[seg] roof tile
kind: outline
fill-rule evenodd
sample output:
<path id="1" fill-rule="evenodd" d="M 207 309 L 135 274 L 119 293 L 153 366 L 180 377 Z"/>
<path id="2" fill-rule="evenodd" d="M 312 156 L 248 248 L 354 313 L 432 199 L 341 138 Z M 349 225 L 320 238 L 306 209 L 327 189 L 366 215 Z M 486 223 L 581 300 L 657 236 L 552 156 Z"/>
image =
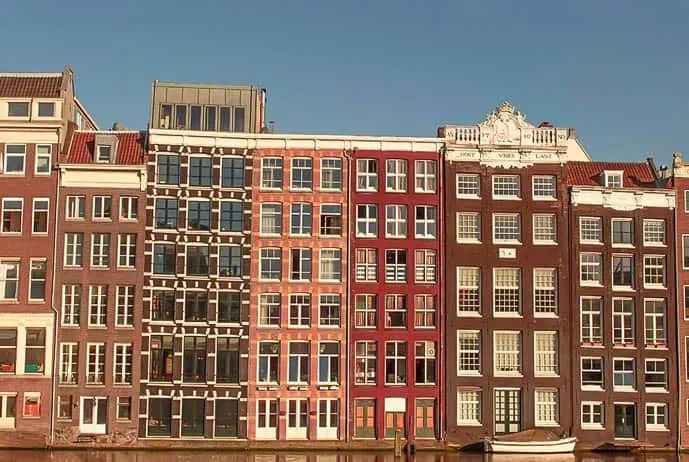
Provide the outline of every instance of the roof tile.
<path id="1" fill-rule="evenodd" d="M 62 84 L 62 76 L 53 76 L 49 77 L 43 76 L 4 76 L 0 75 L 0 97 L 15 97 L 24 98 L 35 97 L 56 98 L 60 97 L 60 91 Z"/>
<path id="2" fill-rule="evenodd" d="M 651 167 L 646 163 L 595 162 L 567 162 L 567 181 L 568 185 L 590 186 L 602 186 L 601 177 L 604 171 L 623 171 L 623 187 L 635 187 L 650 188 L 657 187 Z"/>
<path id="3" fill-rule="evenodd" d="M 118 139 L 118 144 L 117 151 L 115 155 L 115 165 L 143 165 L 144 163 L 146 132 L 139 132 L 123 131 L 121 132 L 106 132 L 104 133 L 115 134 Z M 66 158 L 65 157 L 64 162 L 70 164 L 95 164 L 95 135 L 102 132 L 81 132 L 77 131 L 73 135 Z"/>

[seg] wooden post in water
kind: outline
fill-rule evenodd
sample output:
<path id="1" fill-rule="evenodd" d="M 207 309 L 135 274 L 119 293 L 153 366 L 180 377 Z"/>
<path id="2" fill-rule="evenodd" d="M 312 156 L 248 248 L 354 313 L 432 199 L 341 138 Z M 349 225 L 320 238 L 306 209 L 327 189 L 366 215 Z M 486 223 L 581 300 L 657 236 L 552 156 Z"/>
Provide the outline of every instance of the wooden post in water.
<path id="1" fill-rule="evenodd" d="M 394 446 L 394 454 L 396 458 L 397 458 L 401 457 L 402 453 L 401 429 L 396 429 L 395 433 Z"/>

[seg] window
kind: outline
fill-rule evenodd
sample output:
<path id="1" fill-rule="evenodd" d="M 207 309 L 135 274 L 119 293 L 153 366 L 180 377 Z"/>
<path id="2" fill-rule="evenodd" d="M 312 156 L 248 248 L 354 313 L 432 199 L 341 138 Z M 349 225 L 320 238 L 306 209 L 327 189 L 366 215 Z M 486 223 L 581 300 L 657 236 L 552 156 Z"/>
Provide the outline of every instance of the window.
<path id="1" fill-rule="evenodd" d="M 72 413 L 73 401 L 71 395 L 57 395 L 57 419 L 64 420 L 72 420 Z"/>
<path id="2" fill-rule="evenodd" d="M 559 394 L 558 390 L 544 389 L 535 389 L 535 422 L 536 426 L 559 426 Z"/>
<path id="3" fill-rule="evenodd" d="M 51 157 L 52 145 L 36 145 L 35 166 L 35 175 L 49 175 L 51 171 L 52 165 L 51 161 Z"/>
<path id="4" fill-rule="evenodd" d="M 320 236 L 342 236 L 342 208 L 340 204 L 322 204 L 320 207 Z"/>
<path id="5" fill-rule="evenodd" d="M 377 358 L 377 345 L 375 341 L 357 341 L 355 345 L 355 384 L 366 384 L 371 385 L 376 384 Z"/>
<path id="6" fill-rule="evenodd" d="M 599 357 L 583 357 L 581 360 L 581 382 L 582 388 L 586 387 L 599 389 L 603 389 L 603 359 Z"/>
<path id="7" fill-rule="evenodd" d="M 116 290 L 117 294 L 116 299 L 116 326 L 133 326 L 134 314 L 134 306 L 135 286 L 128 286 L 117 286 Z"/>
<path id="8" fill-rule="evenodd" d="M 556 234 L 557 234 L 556 225 L 556 218 L 554 214 L 533 214 L 533 235 L 534 243 L 556 243 L 557 239 Z"/>
<path id="9" fill-rule="evenodd" d="M 618 171 L 604 171 L 604 186 L 612 188 L 620 188 L 623 186 L 622 177 L 622 172 Z"/>
<path id="10" fill-rule="evenodd" d="M 31 259 L 30 262 L 31 267 L 30 272 L 29 300 L 45 300 L 46 278 L 46 259 Z"/>
<path id="11" fill-rule="evenodd" d="M 521 219 L 520 214 L 493 214 L 493 238 L 494 242 L 515 243 L 519 243 L 521 240 Z"/>
<path id="12" fill-rule="evenodd" d="M 3 171 L 6 174 L 12 174 L 23 175 L 25 171 L 26 157 L 26 145 L 5 144 L 4 166 Z"/>
<path id="13" fill-rule="evenodd" d="M 513 314 L 521 314 L 521 276 L 519 268 L 494 268 L 494 288 L 493 292 L 494 314 L 501 314 L 510 313 Z"/>
<path id="14" fill-rule="evenodd" d="M 689 235 L 683 235 L 682 238 L 682 251 L 683 265 L 683 269 L 689 269 Z"/>
<path id="15" fill-rule="evenodd" d="M 23 413 L 23 417 L 28 418 L 37 418 L 41 416 L 40 402 L 41 402 L 41 393 L 25 392 L 24 395 Z"/>
<path id="16" fill-rule="evenodd" d="M 476 426 L 481 424 L 481 391 L 465 390 L 457 390 L 457 426 Z"/>
<path id="17" fill-rule="evenodd" d="M 234 132 L 244 132 L 244 127 L 245 107 L 234 107 Z"/>
<path id="18" fill-rule="evenodd" d="M 282 189 L 283 185 L 283 158 L 263 158 L 261 161 L 261 189 Z"/>
<path id="19" fill-rule="evenodd" d="M 26 328 L 26 335 L 25 362 L 24 373 L 45 373 L 46 337 L 46 328 Z"/>
<path id="20" fill-rule="evenodd" d="M 313 160 L 310 158 L 293 158 L 291 161 L 291 189 L 302 190 L 311 190 L 313 183 Z"/>
<path id="21" fill-rule="evenodd" d="M 496 375 L 521 375 L 521 332 L 499 331 L 494 331 L 494 370 Z"/>
<path id="22" fill-rule="evenodd" d="M 456 174 L 456 194 L 457 198 L 480 198 L 480 178 L 478 174 Z"/>
<path id="23" fill-rule="evenodd" d="M 89 326 L 105 327 L 107 319 L 108 293 L 108 285 L 91 285 L 89 288 L 89 296 L 90 300 L 89 305 Z"/>
<path id="24" fill-rule="evenodd" d="M 581 342 L 584 344 L 602 344 L 602 305 L 603 301 L 601 297 L 582 297 L 581 302 Z"/>
<path id="25" fill-rule="evenodd" d="M 628 345 L 630 346 L 634 344 L 634 299 L 627 299 L 615 298 L 613 301 L 613 342 L 618 345 Z"/>
<path id="26" fill-rule="evenodd" d="M 376 327 L 377 323 L 377 298 L 375 295 L 363 294 L 357 294 L 355 297 L 355 323 L 356 327 Z"/>
<path id="27" fill-rule="evenodd" d="M 147 436 L 171 436 L 172 416 L 172 400 L 169 398 L 148 398 L 149 410 L 147 432 Z"/>
<path id="28" fill-rule="evenodd" d="M 83 233 L 65 233 L 65 260 L 64 265 L 67 267 L 82 267 L 82 253 Z"/>
<path id="29" fill-rule="evenodd" d="M 282 228 L 282 204 L 278 203 L 263 203 L 261 206 L 261 226 L 260 230 L 261 234 L 272 235 L 280 235 Z"/>
<path id="30" fill-rule="evenodd" d="M 480 331 L 458 330 L 457 333 L 457 375 L 481 375 L 481 344 Z"/>
<path id="31" fill-rule="evenodd" d="M 635 373 L 634 360 L 633 358 L 613 358 L 613 386 L 614 390 L 634 390 L 635 386 L 634 373 Z"/>
<path id="32" fill-rule="evenodd" d="M 187 203 L 188 208 L 187 225 L 187 230 L 202 231 L 209 231 L 211 224 L 210 214 L 211 212 L 211 203 L 207 200 L 189 200 Z"/>
<path id="33" fill-rule="evenodd" d="M 426 327 L 435 327 L 436 309 L 436 300 L 435 296 L 428 294 L 414 296 L 414 312 L 415 317 L 414 326 L 423 328 Z"/>
<path id="34" fill-rule="evenodd" d="M 97 267 L 106 268 L 109 266 L 110 246 L 110 234 L 104 233 L 94 233 L 91 237 L 91 267 Z"/>
<path id="35" fill-rule="evenodd" d="M 421 341 L 415 343 L 415 383 L 429 385 L 436 383 L 436 352 L 435 343 L 431 341 Z"/>
<path id="36" fill-rule="evenodd" d="M 481 237 L 480 226 L 480 213 L 458 213 L 456 214 L 457 228 L 457 243 L 468 242 L 476 243 L 480 241 Z"/>
<path id="37" fill-rule="evenodd" d="M 633 219 L 611 219 L 612 227 L 612 243 L 622 245 L 633 245 Z"/>
<path id="38" fill-rule="evenodd" d="M 341 249 L 320 249 L 320 262 L 319 281 L 330 281 L 337 282 L 341 281 Z"/>
<path id="39" fill-rule="evenodd" d="M 0 374 L 15 373 L 17 357 L 17 328 L 0 328 Z"/>
<path id="40" fill-rule="evenodd" d="M 613 286 L 632 288 L 634 281 L 633 256 L 619 255 L 613 255 L 612 260 L 613 278 Z"/>
<path id="41" fill-rule="evenodd" d="M 136 234 L 120 234 L 118 237 L 119 244 L 118 261 L 118 267 L 133 268 L 136 266 L 136 257 L 137 249 Z"/>
<path id="42" fill-rule="evenodd" d="M 309 248 L 290 249 L 290 280 L 295 281 L 307 281 L 311 280 L 312 264 L 312 250 Z"/>
<path id="43" fill-rule="evenodd" d="M 208 304 L 208 295 L 206 291 L 188 291 L 185 295 L 184 304 L 185 302 L 184 320 L 188 322 L 204 322 L 207 320 Z"/>
<path id="44" fill-rule="evenodd" d="M 391 341 L 385 343 L 385 365 L 386 371 L 385 384 L 402 385 L 406 384 L 407 378 L 406 361 L 407 363 L 407 343 L 403 341 Z"/>
<path id="45" fill-rule="evenodd" d="M 407 258 L 406 250 L 398 249 L 386 249 L 385 276 L 385 282 L 407 282 Z"/>
<path id="46" fill-rule="evenodd" d="M 232 437 L 237 438 L 239 435 L 239 399 L 215 399 L 215 414 L 214 435 L 216 438 L 225 437 Z"/>
<path id="47" fill-rule="evenodd" d="M 114 344 L 114 375 L 113 384 L 132 384 L 132 344 Z"/>
<path id="48" fill-rule="evenodd" d="M 312 206 L 310 203 L 291 203 L 290 226 L 290 234 L 296 236 L 310 236 L 312 232 L 312 215 L 313 217 Z"/>
<path id="49" fill-rule="evenodd" d="M 20 273 L 20 261 L 0 260 L 0 300 L 5 301 L 14 301 L 18 300 L 19 275 Z"/>
<path id="50" fill-rule="evenodd" d="M 204 435 L 205 413 L 205 400 L 197 398 L 195 399 L 182 399 L 181 426 L 180 433 L 182 437 L 187 436 L 194 436 L 201 437 Z"/>
<path id="51" fill-rule="evenodd" d="M 386 161 L 386 192 L 407 192 L 407 171 L 408 169 L 406 160 L 398 159 L 390 159 Z"/>
<path id="52" fill-rule="evenodd" d="M 120 220 L 137 220 L 138 202 L 138 198 L 136 197 L 122 196 L 124 197 L 120 197 Z"/>
<path id="53" fill-rule="evenodd" d="M 220 203 L 220 232 L 242 232 L 244 229 L 244 204 L 239 201 L 234 201 L 222 200 Z"/>
<path id="54" fill-rule="evenodd" d="M 156 203 L 155 214 L 155 224 L 156 228 L 165 229 L 176 229 L 178 221 L 178 199 L 160 198 L 156 198 L 155 203 Z"/>
<path id="55" fill-rule="evenodd" d="M 457 267 L 457 316 L 469 314 L 479 314 L 481 305 L 480 302 L 480 269 L 468 267 Z"/>
<path id="56" fill-rule="evenodd" d="M 288 345 L 288 383 L 309 383 L 309 342 L 290 342 Z"/>
<path id="57" fill-rule="evenodd" d="M 598 253 L 580 253 L 580 285 L 602 285 L 603 282 L 602 277 L 602 256 Z"/>
<path id="58" fill-rule="evenodd" d="M 220 323 L 239 323 L 241 316 L 241 293 L 237 292 L 218 292 L 217 297 L 218 297 L 217 304 L 217 321 Z"/>
<path id="59" fill-rule="evenodd" d="M 171 382 L 173 377 L 173 366 L 174 362 L 173 355 L 173 343 L 171 335 L 157 336 L 152 336 L 150 342 L 150 379 L 154 382 Z"/>
<path id="60" fill-rule="evenodd" d="M 212 184 L 212 159 L 209 157 L 189 157 L 189 185 L 197 187 L 210 187 Z"/>
<path id="61" fill-rule="evenodd" d="M 407 326 L 407 300 L 405 295 L 385 295 L 385 312 L 386 318 L 385 327 L 390 328 L 403 328 Z"/>
<path id="62" fill-rule="evenodd" d="M 532 176 L 532 195 L 534 200 L 555 199 L 556 197 L 556 180 L 555 176 L 542 176 Z"/>
<path id="63" fill-rule="evenodd" d="M 282 264 L 281 253 L 281 248 L 262 248 L 260 251 L 260 260 L 259 264 L 260 268 L 259 273 L 260 273 L 259 278 L 262 280 L 281 280 L 281 268 Z"/>
<path id="64" fill-rule="evenodd" d="M 357 184 L 356 191 L 374 192 L 378 190 L 378 161 L 373 159 L 359 159 L 356 161 L 357 171 Z"/>
<path id="65" fill-rule="evenodd" d="M 646 359 L 645 364 L 645 384 L 646 392 L 653 391 L 665 391 L 667 388 L 667 360 L 663 359 Z"/>
<path id="66" fill-rule="evenodd" d="M 603 428 L 603 406 L 601 402 L 581 402 L 581 423 L 583 428 L 589 427 L 598 428 Z"/>
<path id="67" fill-rule="evenodd" d="M 280 326 L 280 313 L 281 309 L 280 294 L 261 294 L 259 297 L 259 326 Z"/>
<path id="68" fill-rule="evenodd" d="M 659 220 L 643 219 L 643 240 L 645 246 L 664 246 L 666 242 L 665 229 L 665 220 Z"/>
<path id="69" fill-rule="evenodd" d="M 436 283 L 436 254 L 435 250 L 415 250 L 415 283 Z"/>
<path id="70" fill-rule="evenodd" d="M 535 331 L 534 334 L 535 356 L 535 376 L 555 376 L 559 374 L 558 345 L 558 332 Z"/>
<path id="71" fill-rule="evenodd" d="M 336 437 L 339 424 L 339 399 L 319 399 L 318 404 L 318 431 L 321 432 L 331 430 L 333 437 Z"/>
<path id="72" fill-rule="evenodd" d="M 116 400 L 116 419 L 119 421 L 131 421 L 132 398 L 128 397 L 118 396 Z"/>
<path id="73" fill-rule="evenodd" d="M 415 160 L 415 192 L 420 193 L 435 193 L 437 189 L 437 163 L 433 160 Z"/>
<path id="74" fill-rule="evenodd" d="M 206 337 L 194 336 L 185 336 L 183 340 L 183 381 L 193 383 L 201 383 L 206 381 L 206 362 L 207 358 Z"/>
<path id="75" fill-rule="evenodd" d="M 319 327 L 340 327 L 341 307 L 341 296 L 338 294 L 321 294 L 319 297 Z"/>
<path id="76" fill-rule="evenodd" d="M 59 384 L 77 384 L 78 380 L 79 356 L 79 347 L 78 343 L 60 343 L 60 369 Z"/>
<path id="77" fill-rule="evenodd" d="M 665 287 L 665 256 L 661 255 L 644 255 L 644 285 L 646 286 Z"/>
<path id="78" fill-rule="evenodd" d="M 645 299 L 644 304 L 645 346 L 666 346 L 666 323 L 665 318 L 666 308 L 664 299 Z"/>
<path id="79" fill-rule="evenodd" d="M 209 273 L 209 247 L 206 245 L 188 245 L 186 248 L 186 274 L 192 276 L 207 276 Z"/>
<path id="80" fill-rule="evenodd" d="M 80 323 L 81 299 L 81 285 L 77 284 L 65 284 L 62 288 L 62 317 L 61 324 L 64 326 L 78 326 Z"/>
<path id="81" fill-rule="evenodd" d="M 407 207 L 403 205 L 386 205 L 386 237 L 393 238 L 405 238 L 407 235 Z"/>
<path id="82" fill-rule="evenodd" d="M 377 282 L 377 249 L 355 249 L 356 266 L 355 277 L 357 282 Z"/>
<path id="83" fill-rule="evenodd" d="M 54 112 L 55 104 L 51 102 L 39 102 L 38 105 L 38 116 L 41 117 L 52 117 L 54 116 Z"/>
<path id="84" fill-rule="evenodd" d="M 29 108 L 30 102 L 8 102 L 8 117 L 28 117 L 30 109 Z"/>
<path id="85" fill-rule="evenodd" d="M 558 314 L 557 279 L 557 273 L 555 268 L 536 268 L 534 271 L 534 313 L 538 315 Z"/>
<path id="86" fill-rule="evenodd" d="M 231 107 L 219 107 L 219 130 L 223 132 L 231 132 L 231 124 L 230 120 L 231 116 Z"/>
<path id="87" fill-rule="evenodd" d="M 667 412 L 666 413 L 667 405 L 662 403 L 646 403 L 646 428 L 649 430 L 667 430 L 668 427 L 666 418 Z"/>
<path id="88" fill-rule="evenodd" d="M 151 319 L 154 321 L 174 321 L 175 317 L 176 301 L 176 295 L 174 289 L 172 290 L 156 290 L 152 292 Z"/>
<path id="89" fill-rule="evenodd" d="M 415 206 L 415 238 L 437 238 L 436 212 L 436 207 L 432 206 Z"/>
<path id="90" fill-rule="evenodd" d="M 175 274 L 176 270 L 176 260 L 177 256 L 175 244 L 154 244 L 154 251 L 153 274 Z"/>
<path id="91" fill-rule="evenodd" d="M 242 250 L 240 245 L 220 245 L 218 255 L 218 276 L 223 277 L 242 277 Z"/>
<path id="92" fill-rule="evenodd" d="M 257 436 L 271 435 L 274 440 L 276 434 L 278 422 L 278 404 L 277 399 L 257 399 Z"/>
<path id="93" fill-rule="evenodd" d="M 67 220 L 74 219 L 83 219 L 85 216 L 85 196 L 66 196 L 66 213 L 65 217 Z"/>
<path id="94" fill-rule="evenodd" d="M 180 175 L 180 161 L 178 155 L 166 155 L 158 154 L 157 159 L 157 183 L 165 185 L 179 185 Z"/>
<path id="95" fill-rule="evenodd" d="M 359 237 L 377 237 L 378 231 L 378 209 L 377 205 L 372 205 L 366 204 L 364 205 L 357 205 L 356 236 Z"/>
<path id="96" fill-rule="evenodd" d="M 96 384 L 100 385 L 104 384 L 105 351 L 105 343 L 88 343 L 87 346 L 88 350 L 86 384 Z"/>
<path id="97" fill-rule="evenodd" d="M 602 243 L 602 225 L 600 217 L 579 217 L 580 239 L 581 243 L 593 243 L 595 244 Z"/>
<path id="98" fill-rule="evenodd" d="M 110 220 L 112 216 L 112 200 L 111 196 L 94 196 L 93 201 L 93 220 Z"/>
<path id="99" fill-rule="evenodd" d="M 258 347 L 258 383 L 277 383 L 279 375 L 279 364 L 280 346 L 279 342 L 259 342 Z"/>
<path id="100" fill-rule="evenodd" d="M 3 219 L 2 228 L 2 232 L 6 234 L 22 234 L 23 216 L 23 198 L 2 198 L 2 215 Z"/>
<path id="101" fill-rule="evenodd" d="M 493 199 L 518 199 L 521 197 L 520 192 L 520 177 L 516 175 L 503 176 L 497 175 L 492 177 L 493 195 Z"/>
<path id="102" fill-rule="evenodd" d="M 336 158 L 321 158 L 320 179 L 320 186 L 321 190 L 327 190 L 340 191 L 342 188 L 342 159 Z"/>
<path id="103" fill-rule="evenodd" d="M 243 158 L 237 157 L 223 157 L 221 164 L 221 186 L 224 188 L 243 188 L 245 185 L 245 162 Z"/>
<path id="104" fill-rule="evenodd" d="M 111 163 L 111 153 L 112 147 L 109 145 L 98 145 L 96 155 L 96 162 L 105 163 Z"/>
<path id="105" fill-rule="evenodd" d="M 291 294 L 289 297 L 289 327 L 308 327 L 310 324 L 311 298 L 310 294 Z"/>
<path id="106" fill-rule="evenodd" d="M 376 439 L 376 410 L 376 399 L 355 399 L 355 432 L 354 437 L 359 438 Z"/>
<path id="107" fill-rule="evenodd" d="M 336 342 L 320 342 L 319 345 L 318 357 L 319 365 L 319 383 L 338 384 L 339 382 L 339 361 L 340 345 Z"/>

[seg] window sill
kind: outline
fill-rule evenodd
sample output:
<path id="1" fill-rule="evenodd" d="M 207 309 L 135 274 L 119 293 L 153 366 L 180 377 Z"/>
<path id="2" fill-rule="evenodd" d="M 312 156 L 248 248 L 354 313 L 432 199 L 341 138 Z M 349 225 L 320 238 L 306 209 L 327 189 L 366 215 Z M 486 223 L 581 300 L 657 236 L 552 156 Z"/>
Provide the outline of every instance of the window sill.
<path id="1" fill-rule="evenodd" d="M 414 193 L 421 194 L 435 194 L 438 192 L 434 190 L 418 190 L 416 189 L 415 188 Z"/>
<path id="2" fill-rule="evenodd" d="M 482 427 L 483 425 L 482 423 L 478 422 L 457 422 L 457 426 L 460 427 Z"/>
<path id="3" fill-rule="evenodd" d="M 644 242 L 643 245 L 645 247 L 665 248 L 667 248 L 667 244 L 663 243 L 649 242 Z"/>
<path id="4" fill-rule="evenodd" d="M 659 388 L 651 388 L 645 387 L 644 392 L 647 393 L 659 393 L 666 394 L 670 391 L 664 388 L 663 389 Z"/>
<path id="5" fill-rule="evenodd" d="M 600 342 L 594 342 L 596 343 L 588 342 L 582 342 L 580 345 L 581 347 L 586 348 L 604 348 L 604 344 Z"/>
<path id="6" fill-rule="evenodd" d="M 557 200 L 557 198 L 552 196 L 532 196 L 532 200 L 534 201 L 545 202 L 553 202 Z M 560 424 L 555 424 L 558 425 Z"/>
<path id="7" fill-rule="evenodd" d="M 31 235 L 33 236 L 44 237 L 48 236 L 49 233 L 47 232 L 32 232 Z"/>
<path id="8" fill-rule="evenodd" d="M 0 235 L 4 237 L 22 237 L 22 232 L 2 232 Z"/>
<path id="9" fill-rule="evenodd" d="M 604 287 L 602 283 L 598 282 L 595 282 L 581 281 L 581 279 L 579 285 L 582 287 L 601 288 L 603 288 Z"/>
<path id="10" fill-rule="evenodd" d="M 596 241 L 580 240 L 580 244 L 583 245 L 603 245 L 603 242 L 601 241 Z"/>
<path id="11" fill-rule="evenodd" d="M 500 372 L 494 371 L 493 374 L 496 377 L 502 377 L 511 378 L 509 377 L 516 378 L 523 378 L 523 374 L 519 373 Z"/>
<path id="12" fill-rule="evenodd" d="M 559 374 L 555 373 L 535 373 L 534 376 L 536 378 L 559 378 L 560 376 Z"/>
<path id="13" fill-rule="evenodd" d="M 0 299 L 0 304 L 18 304 L 20 300 L 16 299 Z"/>
<path id="14" fill-rule="evenodd" d="M 457 317 L 476 318 L 481 318 L 482 316 L 483 315 L 479 312 L 458 312 L 457 315 Z"/>
<path id="15" fill-rule="evenodd" d="M 533 245 L 540 246 L 553 246 L 558 245 L 558 242 L 554 241 L 533 241 Z"/>
<path id="16" fill-rule="evenodd" d="M 647 431 L 662 432 L 667 432 L 671 431 L 666 427 L 661 425 L 647 425 L 646 428 Z"/>
<path id="17" fill-rule="evenodd" d="M 595 385 L 581 385 L 581 391 L 597 391 L 602 392 L 606 390 L 601 386 Z"/>
<path id="18" fill-rule="evenodd" d="M 506 312 L 502 313 L 498 312 L 493 312 L 493 316 L 496 318 L 521 318 L 523 317 L 521 313 L 514 313 Z"/>
<path id="19" fill-rule="evenodd" d="M 632 287 L 628 286 L 614 286 L 613 284 L 612 289 L 612 291 L 615 292 L 633 292 L 636 290 Z"/>
<path id="20" fill-rule="evenodd" d="M 665 290 L 668 288 L 664 285 L 654 284 L 644 284 L 643 287 L 644 289 L 655 290 Z"/>
<path id="21" fill-rule="evenodd" d="M 483 376 L 480 372 L 464 371 L 460 371 L 462 372 L 457 372 L 457 376 L 460 377 L 483 377 Z"/>
<path id="22" fill-rule="evenodd" d="M 555 313 L 534 313 L 534 317 L 536 318 L 547 319 L 557 319 L 559 318 L 559 314 Z"/>
<path id="23" fill-rule="evenodd" d="M 557 422 L 536 422 L 535 425 L 537 427 L 550 427 L 550 428 L 554 427 L 558 427 L 561 425 Z"/>
<path id="24" fill-rule="evenodd" d="M 456 198 L 458 199 L 471 200 L 479 200 L 482 198 L 478 195 L 468 194 L 456 194 Z"/>
<path id="25" fill-rule="evenodd" d="M 597 424 L 583 424 L 582 422 L 581 426 L 582 430 L 596 430 L 600 431 L 601 430 L 605 430 L 605 428 L 603 425 Z"/>
<path id="26" fill-rule="evenodd" d="M 635 247 L 634 244 L 626 243 L 612 243 L 611 246 L 613 248 L 617 248 L 632 249 Z"/>
<path id="27" fill-rule="evenodd" d="M 646 349 L 659 350 L 668 350 L 668 346 L 665 344 L 646 344 L 645 347 Z"/>
<path id="28" fill-rule="evenodd" d="M 479 240 L 471 239 L 457 239 L 456 242 L 458 244 L 473 244 L 475 245 L 483 243 Z"/>
<path id="29" fill-rule="evenodd" d="M 635 393 L 638 391 L 637 390 L 633 388 L 621 387 L 613 387 L 613 392 L 620 393 Z"/>
<path id="30" fill-rule="evenodd" d="M 494 244 L 492 245 L 501 245 L 520 246 L 523 244 L 519 241 L 513 240 L 497 240 L 493 239 L 492 243 Z"/>
<path id="31" fill-rule="evenodd" d="M 521 197 L 509 196 L 497 196 L 493 195 L 492 198 L 494 200 L 499 200 L 516 201 L 520 201 L 522 200 Z"/>

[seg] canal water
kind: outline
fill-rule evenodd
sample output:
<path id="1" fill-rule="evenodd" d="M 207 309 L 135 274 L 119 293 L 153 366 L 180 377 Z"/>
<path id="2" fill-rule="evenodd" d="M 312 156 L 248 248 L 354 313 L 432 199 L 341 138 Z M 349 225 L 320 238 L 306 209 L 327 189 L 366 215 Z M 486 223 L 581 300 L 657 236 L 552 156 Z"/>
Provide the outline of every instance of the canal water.
<path id="1" fill-rule="evenodd" d="M 689 454 L 680 455 L 665 453 L 636 454 L 632 453 L 579 453 L 573 455 L 487 455 L 476 453 L 431 453 L 423 452 L 413 456 L 397 458 L 390 452 L 341 452 L 335 453 L 319 452 L 289 453 L 197 451 L 55 451 L 16 450 L 6 451 L 0 450 L 0 462 L 689 462 Z"/>

